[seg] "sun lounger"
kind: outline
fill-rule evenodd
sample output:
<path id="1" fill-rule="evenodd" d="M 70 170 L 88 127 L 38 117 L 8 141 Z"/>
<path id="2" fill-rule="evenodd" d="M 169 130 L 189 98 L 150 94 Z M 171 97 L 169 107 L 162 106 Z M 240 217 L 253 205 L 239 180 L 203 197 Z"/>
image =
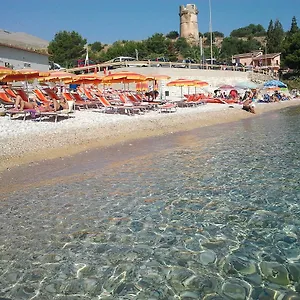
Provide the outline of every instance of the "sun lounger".
<path id="1" fill-rule="evenodd" d="M 43 120 L 42 119 L 42 117 L 54 117 L 54 121 L 55 123 L 57 122 L 59 117 L 65 117 L 69 118 L 72 113 L 74 113 L 74 101 L 67 101 L 68 103 L 69 108 L 67 109 L 62 110 L 58 111 L 50 111 L 40 112 L 39 117 L 39 121 Z"/>
<path id="2" fill-rule="evenodd" d="M 5 108 L 10 108 L 14 106 L 14 102 L 8 97 L 4 91 L 0 91 L 0 104 Z"/>
<path id="3" fill-rule="evenodd" d="M 53 99 L 60 100 L 60 97 L 50 88 L 44 87 L 43 90 L 49 97 Z"/>
<path id="4" fill-rule="evenodd" d="M 21 111 L 17 109 L 13 108 L 12 108 L 5 111 L 6 114 L 10 116 L 9 117 L 11 120 L 13 116 L 22 116 L 24 122 L 26 120 L 27 116 L 31 115 L 30 116 L 35 118 L 37 114 L 37 111 L 34 109 L 25 109 Z"/>
<path id="5" fill-rule="evenodd" d="M 136 107 L 132 104 L 128 103 L 121 105 L 112 105 L 104 96 L 100 96 L 99 94 L 99 100 L 103 106 L 105 108 L 101 109 L 100 108 L 100 112 L 111 113 L 118 113 L 130 115 L 138 114 L 142 113 L 140 108 Z"/>
<path id="6" fill-rule="evenodd" d="M 20 95 L 20 96 L 24 101 L 29 102 L 29 100 L 28 96 L 24 90 L 22 89 L 17 89 L 15 90 L 18 95 Z"/>
<path id="7" fill-rule="evenodd" d="M 159 105 L 158 108 L 160 113 L 165 112 L 169 113 L 172 112 L 176 112 L 177 110 L 177 104 L 173 103 L 166 103 L 162 105 Z"/>

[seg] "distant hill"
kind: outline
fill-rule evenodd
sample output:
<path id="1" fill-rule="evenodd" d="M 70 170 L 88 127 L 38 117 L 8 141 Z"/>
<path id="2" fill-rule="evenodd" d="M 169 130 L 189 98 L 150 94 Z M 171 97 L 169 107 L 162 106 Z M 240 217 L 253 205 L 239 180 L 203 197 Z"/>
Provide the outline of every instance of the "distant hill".
<path id="1" fill-rule="evenodd" d="M 47 41 L 32 35 L 22 32 L 11 32 L 6 30 L 0 29 L 0 43 L 7 44 L 24 48 L 37 49 L 37 50 L 42 49 L 44 49 L 48 47 L 49 42 Z"/>

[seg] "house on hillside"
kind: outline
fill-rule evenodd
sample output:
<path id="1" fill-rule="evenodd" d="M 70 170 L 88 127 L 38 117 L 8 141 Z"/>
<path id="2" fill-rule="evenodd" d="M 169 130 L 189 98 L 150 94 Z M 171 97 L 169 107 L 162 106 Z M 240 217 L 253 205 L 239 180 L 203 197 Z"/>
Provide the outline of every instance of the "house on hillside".
<path id="1" fill-rule="evenodd" d="M 267 68 L 271 70 L 278 70 L 280 67 L 281 59 L 280 61 L 281 53 L 276 53 L 264 54 L 263 51 L 253 51 L 253 52 L 234 55 L 232 58 L 232 63 L 240 63 L 244 65 L 245 66 L 252 66 L 252 67 L 257 69 L 258 68 L 265 69 Z"/>
<path id="2" fill-rule="evenodd" d="M 232 63 L 237 64 L 241 64 L 245 66 L 253 66 L 253 62 L 254 58 L 259 56 L 263 54 L 263 52 L 261 51 L 252 51 L 254 52 L 239 54 L 232 56 Z"/>
<path id="3" fill-rule="evenodd" d="M 2 43 L 0 42 L 0 66 L 10 67 L 11 68 L 16 69 L 31 68 L 36 70 L 45 71 L 49 71 L 49 55 L 45 51 L 29 49 L 14 45 Z"/>
<path id="4" fill-rule="evenodd" d="M 281 58 L 281 53 L 271 53 L 269 54 L 262 54 L 258 56 L 253 59 L 253 65 L 254 67 L 269 68 L 275 70 L 280 68 Z"/>

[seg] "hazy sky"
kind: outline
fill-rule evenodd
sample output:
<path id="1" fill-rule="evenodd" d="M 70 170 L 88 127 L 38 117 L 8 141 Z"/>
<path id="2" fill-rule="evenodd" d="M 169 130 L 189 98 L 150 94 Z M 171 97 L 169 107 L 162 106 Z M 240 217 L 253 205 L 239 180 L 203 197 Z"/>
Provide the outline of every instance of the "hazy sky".
<path id="1" fill-rule="evenodd" d="M 79 33 L 91 43 L 98 41 L 105 43 L 111 43 L 117 40 L 143 40 L 157 32 L 165 34 L 174 30 L 179 32 L 179 5 L 196 4 L 199 10 L 198 21 L 200 33 L 209 31 L 209 0 L 203 0 L 184 2 L 180 0 L 112 0 L 108 1 L 102 0 L 88 0 L 84 1 L 74 0 L 12 0 L 6 1 L 0 24 L 1 29 L 17 32 L 25 32 L 49 41 L 53 39 L 55 34 L 60 30 L 75 31 Z M 213 31 L 219 31 L 228 36 L 233 29 L 247 26 L 251 23 L 263 25 L 267 29 L 270 20 L 279 19 L 286 31 L 290 28 L 292 17 L 295 15 L 300 26 L 300 0 L 211 0 L 212 12 L 212 23 Z"/>

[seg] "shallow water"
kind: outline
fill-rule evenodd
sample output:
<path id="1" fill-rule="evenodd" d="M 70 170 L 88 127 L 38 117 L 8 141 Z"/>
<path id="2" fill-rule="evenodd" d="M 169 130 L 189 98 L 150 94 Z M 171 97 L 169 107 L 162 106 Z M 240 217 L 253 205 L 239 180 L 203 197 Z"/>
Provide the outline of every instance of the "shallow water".
<path id="1" fill-rule="evenodd" d="M 52 170 L 52 177 L 59 176 L 59 180 L 42 184 L 46 179 L 40 176 L 40 183 L 23 191 L 16 191 L 0 202 L 1 229 L 0 234 L 0 298 L 13 299 L 181 299 L 300 299 L 300 190 L 299 186 L 300 176 L 300 108 L 294 108 L 275 112 L 236 123 L 211 127 L 111 148 L 104 151 L 93 152 L 91 160 L 78 159 L 66 168 Z"/>

